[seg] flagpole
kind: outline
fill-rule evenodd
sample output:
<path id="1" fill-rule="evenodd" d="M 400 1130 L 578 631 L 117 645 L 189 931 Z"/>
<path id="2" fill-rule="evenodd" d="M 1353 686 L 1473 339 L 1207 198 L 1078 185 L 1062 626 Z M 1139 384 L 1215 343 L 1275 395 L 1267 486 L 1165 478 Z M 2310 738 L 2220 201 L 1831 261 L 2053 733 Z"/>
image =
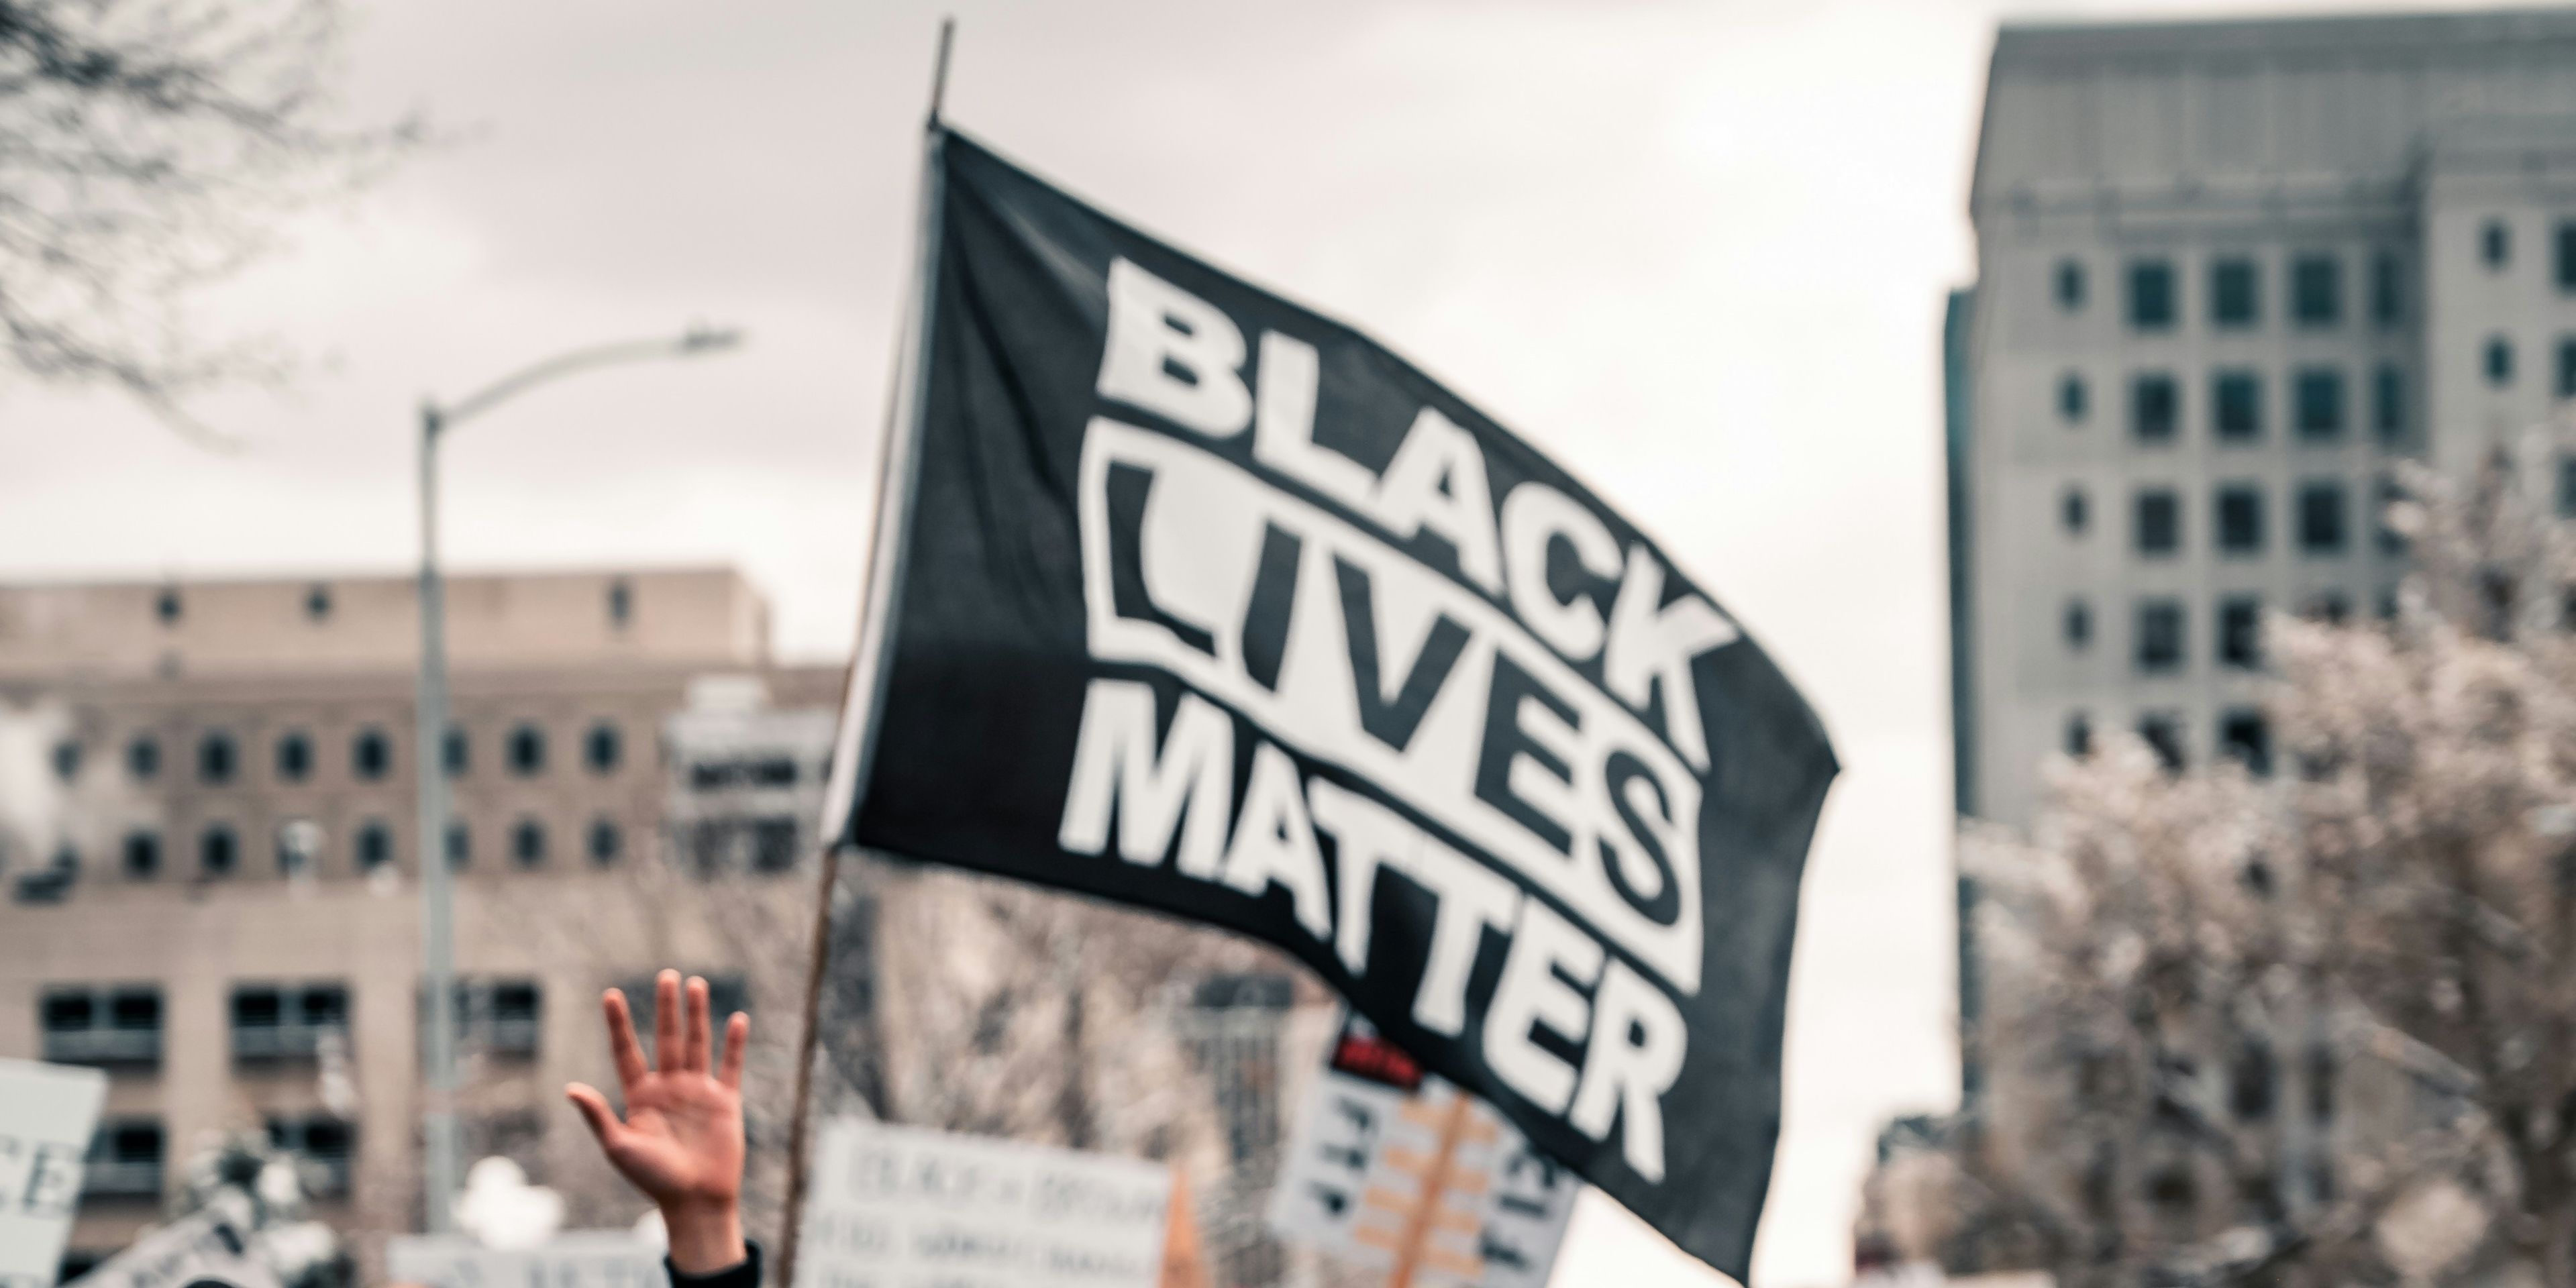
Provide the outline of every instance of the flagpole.
<path id="1" fill-rule="evenodd" d="M 899 332 L 879 463 L 876 503 L 877 522 L 863 597 L 863 628 L 844 691 L 844 711 L 859 700 L 861 725 L 838 751 L 852 762 L 844 771 L 852 799 L 842 814 L 839 801 L 831 805 L 842 824 L 824 843 L 789 1132 L 786 1192 L 775 1283 L 792 1288 L 811 1163 L 812 1087 L 819 1049 L 820 1001 L 828 970 L 833 911 L 844 854 L 853 850 L 842 839 L 857 814 L 856 793 L 863 792 L 875 749 L 876 721 L 891 664 L 884 650 L 904 561 L 903 527 L 914 496 L 913 449 L 922 431 L 935 307 L 944 182 L 941 159 L 945 133 L 942 116 L 955 24 L 953 17 L 943 17 L 936 51 L 929 109 L 925 122 L 922 180 L 915 232 L 910 315 Z M 854 865 L 854 878 L 864 880 L 864 859 Z"/>

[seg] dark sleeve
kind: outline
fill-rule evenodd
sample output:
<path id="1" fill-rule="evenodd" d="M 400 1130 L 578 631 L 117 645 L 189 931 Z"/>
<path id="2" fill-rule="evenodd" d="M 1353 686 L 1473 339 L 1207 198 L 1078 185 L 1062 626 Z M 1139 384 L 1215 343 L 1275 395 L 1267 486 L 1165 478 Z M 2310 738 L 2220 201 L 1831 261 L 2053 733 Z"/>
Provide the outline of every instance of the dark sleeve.
<path id="1" fill-rule="evenodd" d="M 665 1258 L 665 1266 L 673 1288 L 759 1288 L 762 1274 L 762 1252 L 758 1242 L 746 1240 L 747 1256 L 743 1262 L 703 1275 L 692 1275 L 681 1272 Z"/>

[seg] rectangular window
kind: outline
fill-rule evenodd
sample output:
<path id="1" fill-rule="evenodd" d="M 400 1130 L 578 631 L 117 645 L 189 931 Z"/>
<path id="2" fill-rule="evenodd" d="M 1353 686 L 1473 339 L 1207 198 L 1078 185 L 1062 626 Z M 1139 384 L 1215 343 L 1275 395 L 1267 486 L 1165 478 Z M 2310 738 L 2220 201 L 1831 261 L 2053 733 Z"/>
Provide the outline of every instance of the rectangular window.
<path id="1" fill-rule="evenodd" d="M 323 1114 L 268 1117 L 267 1130 L 272 1147 L 299 1157 L 301 1161 L 312 1165 L 307 1174 L 314 1183 L 314 1193 L 321 1197 L 344 1197 L 348 1192 L 355 1149 L 353 1133 L 348 1123 Z"/>
<path id="2" fill-rule="evenodd" d="M 299 985 L 237 985 L 231 999 L 231 1044 L 235 1062 L 314 1059 L 325 1036 L 336 1034 L 346 1039 L 349 1000 L 346 987 L 333 982 Z"/>
<path id="3" fill-rule="evenodd" d="M 2137 612 L 2137 667 L 2141 672 L 2153 674 L 2177 671 L 2183 666 L 2185 658 L 2185 615 L 2181 602 L 2170 599 L 2148 599 L 2140 601 Z"/>
<path id="4" fill-rule="evenodd" d="M 2219 660 L 2223 665 L 2237 669 L 2255 669 L 2261 666 L 2261 601 L 2254 596 L 2233 596 L 2220 601 L 2217 644 Z"/>
<path id="5" fill-rule="evenodd" d="M 114 1118 L 101 1123 L 92 1136 L 83 1168 L 82 1189 L 83 1197 L 149 1200 L 160 1198 L 163 1186 L 165 1143 L 163 1124 L 156 1118 Z"/>
<path id="6" fill-rule="evenodd" d="M 2135 498 L 2134 534 L 2137 553 L 2148 556 L 2163 556 L 2175 554 L 2179 548 L 2180 517 L 2178 496 L 2171 489 L 2142 489 Z"/>
<path id="7" fill-rule="evenodd" d="M 457 980 L 453 995 L 458 1039 L 461 1047 L 490 1056 L 533 1057 L 539 1052 L 542 1015 L 542 986 L 537 980 L 522 978 L 479 978 Z M 420 1009 L 424 1026 L 427 1022 L 426 992 Z"/>
<path id="8" fill-rule="evenodd" d="M 2295 378 L 2295 422 L 2300 438 L 2311 441 L 2331 441 L 2340 437 L 2344 428 L 2344 376 L 2338 368 L 2310 368 L 2299 371 Z"/>
<path id="9" fill-rule="evenodd" d="M 2082 264 L 2072 259 L 2058 261 L 2054 276 L 2055 297 L 2060 308 L 2068 312 L 2080 311 L 2086 300 L 2086 279 Z"/>
<path id="10" fill-rule="evenodd" d="M 2082 651 L 2089 646 L 2092 635 L 2092 620 L 2088 604 L 2084 600 L 2076 599 L 2068 602 L 2064 609 L 2062 621 L 2063 638 L 2070 651 Z"/>
<path id="11" fill-rule="evenodd" d="M 2563 292 L 2576 292 L 2576 222 L 2562 222 L 2555 228 L 2555 253 L 2554 276 L 2557 287 Z"/>
<path id="12" fill-rule="evenodd" d="M 2401 556 L 2407 553 L 2409 544 L 2406 536 L 2392 524 L 2392 511 L 2397 504 L 2407 499 L 2405 489 L 2391 476 L 2384 474 L 2376 481 L 2377 509 L 2373 517 L 2377 543 L 2382 555 Z M 2382 616 L 2394 617 L 2393 611 Z"/>
<path id="13" fill-rule="evenodd" d="M 2563 518 L 2576 518 L 2576 455 L 2562 455 L 2559 460 L 2556 505 L 2558 515 Z"/>
<path id="14" fill-rule="evenodd" d="M 2312 328 L 2327 327 L 2339 324 L 2341 316 L 2341 277 L 2339 261 L 2331 255 L 2315 254 L 2299 256 L 2292 265 L 2293 317 L 2300 326 Z"/>
<path id="15" fill-rule="evenodd" d="M 2384 446 L 2402 443 L 2406 437 L 2405 384 L 2403 370 L 2394 364 L 2382 364 L 2375 370 L 2373 388 L 2373 417 L 2375 432 Z"/>
<path id="16" fill-rule="evenodd" d="M 2299 522 L 2300 544 L 2304 553 L 2314 556 L 2341 555 L 2345 550 L 2347 535 L 2347 505 L 2344 485 L 2338 481 L 2322 480 L 2302 484 L 2299 494 Z"/>
<path id="17" fill-rule="evenodd" d="M 2090 756 L 2092 749 L 2092 733 L 2089 717 L 2079 710 L 2069 715 L 2064 728 L 2064 748 L 2067 755 L 2072 758 L 2080 759 Z"/>
<path id="18" fill-rule="evenodd" d="M 162 1058 L 162 994 L 156 985 L 64 986 L 46 990 L 40 1003 L 41 1055 L 48 1062 L 105 1066 L 156 1066 Z"/>
<path id="19" fill-rule="evenodd" d="M 2481 228 L 2481 259 L 2491 271 L 2500 270 L 2508 264 L 2510 259 L 2510 231 L 2506 224 L 2500 220 L 2489 219 Z"/>
<path id="20" fill-rule="evenodd" d="M 2219 731 L 2220 746 L 2223 754 L 2237 761 L 2255 776 L 2268 776 L 2271 768 L 2271 751 L 2266 721 L 2258 709 L 2233 709 L 2222 715 Z"/>
<path id="21" fill-rule="evenodd" d="M 2511 340 L 2497 334 L 2486 341 L 2483 352 L 2483 369 L 2489 385 L 2501 388 L 2511 384 L 2514 376 L 2514 352 Z"/>
<path id="22" fill-rule="evenodd" d="M 2129 268 L 2129 286 L 2128 311 L 2131 324 L 2135 329 L 2159 331 L 2170 329 L 2175 321 L 2176 307 L 2174 274 L 2170 262 L 2159 259 L 2134 261 Z"/>
<path id="23" fill-rule="evenodd" d="M 2080 424 L 2086 418 L 2089 408 L 2089 399 L 2086 385 L 2080 374 L 2068 373 L 2061 378 L 2059 389 L 2059 409 L 2062 419 L 2071 425 Z"/>
<path id="24" fill-rule="evenodd" d="M 2215 510 L 2217 545 L 2223 554 L 2241 556 L 2261 554 L 2264 545 L 2263 496 L 2260 486 L 2251 482 L 2221 485 L 2217 492 Z"/>
<path id="25" fill-rule="evenodd" d="M 2212 380 L 2212 416 L 2216 435 L 2223 443 L 2248 443 L 2260 440 L 2262 429 L 2262 387 L 2259 372 L 2238 369 L 2217 371 Z"/>
<path id="26" fill-rule="evenodd" d="M 2557 396 L 2562 399 L 2576 397 L 2576 336 L 2561 336 L 2557 346 L 2554 390 Z"/>
<path id="27" fill-rule="evenodd" d="M 2225 258 L 2214 261 L 2211 271 L 2211 312 L 2213 325 L 2224 328 L 2245 328 L 2259 324 L 2259 280 L 2255 263 L 2247 258 Z"/>
<path id="28" fill-rule="evenodd" d="M 2372 311 L 2375 322 L 2382 327 L 2396 327 L 2404 321 L 2404 299 L 2401 261 L 2395 253 L 2384 251 L 2374 257 L 2372 275 Z"/>
<path id="29" fill-rule="evenodd" d="M 2133 433 L 2139 442 L 2150 444 L 2171 443 L 2177 435 L 2179 415 L 2177 386 L 2173 376 L 2165 373 L 2143 373 L 2134 378 L 2132 408 Z"/>
<path id="30" fill-rule="evenodd" d="M 2164 768 L 2170 772 L 2180 772 L 2186 763 L 2181 716 L 2171 712 L 2152 712 L 2141 715 L 2138 724 L 2138 734 L 2157 755 Z"/>

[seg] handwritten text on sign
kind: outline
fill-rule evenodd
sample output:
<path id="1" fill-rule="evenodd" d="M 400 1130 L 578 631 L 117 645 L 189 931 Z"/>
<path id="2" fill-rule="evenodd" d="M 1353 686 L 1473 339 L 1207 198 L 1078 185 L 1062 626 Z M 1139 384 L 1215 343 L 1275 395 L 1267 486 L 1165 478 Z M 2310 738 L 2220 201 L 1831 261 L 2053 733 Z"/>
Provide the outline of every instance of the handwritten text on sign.
<path id="1" fill-rule="evenodd" d="M 1141 1161 L 841 1118 L 822 1128 L 798 1257 L 796 1288 L 1154 1288 L 1161 1273 L 1171 1182 L 1167 1168 Z"/>

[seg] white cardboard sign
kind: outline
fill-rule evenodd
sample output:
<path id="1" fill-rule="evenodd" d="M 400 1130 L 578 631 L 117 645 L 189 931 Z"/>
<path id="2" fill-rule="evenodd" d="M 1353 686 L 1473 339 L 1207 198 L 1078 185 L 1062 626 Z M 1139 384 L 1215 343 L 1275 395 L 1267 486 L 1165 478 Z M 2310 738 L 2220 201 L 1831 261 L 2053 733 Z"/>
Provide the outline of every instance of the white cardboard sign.
<path id="1" fill-rule="evenodd" d="M 387 1279 L 395 1283 L 424 1285 L 428 1288 L 668 1288 L 660 1250 L 629 1231 L 566 1231 L 537 1246 L 524 1249 L 492 1249 L 467 1235 L 407 1235 L 393 1237 L 387 1248 Z"/>
<path id="2" fill-rule="evenodd" d="M 0 1059 L 0 1288 L 49 1288 L 54 1282 L 81 1191 L 83 1165 L 106 1091 L 107 1077 L 98 1070 Z"/>
<path id="3" fill-rule="evenodd" d="M 1162 1269 L 1172 1174 L 1166 1166 L 1123 1158 L 841 1118 L 822 1126 L 797 1256 L 795 1288 L 1155 1288 Z"/>
<path id="4" fill-rule="evenodd" d="M 1464 1092 L 1420 1068 L 1355 1016 L 1347 1022 L 1301 1110 L 1268 1216 L 1273 1229 L 1286 1238 L 1376 1270 L 1390 1269 L 1405 1238 L 1419 1234 L 1415 1282 L 1467 1288 L 1545 1288 L 1580 1185 L 1572 1172 L 1546 1157 L 1489 1105 L 1470 1096 L 1454 1128 L 1448 1115 Z"/>

